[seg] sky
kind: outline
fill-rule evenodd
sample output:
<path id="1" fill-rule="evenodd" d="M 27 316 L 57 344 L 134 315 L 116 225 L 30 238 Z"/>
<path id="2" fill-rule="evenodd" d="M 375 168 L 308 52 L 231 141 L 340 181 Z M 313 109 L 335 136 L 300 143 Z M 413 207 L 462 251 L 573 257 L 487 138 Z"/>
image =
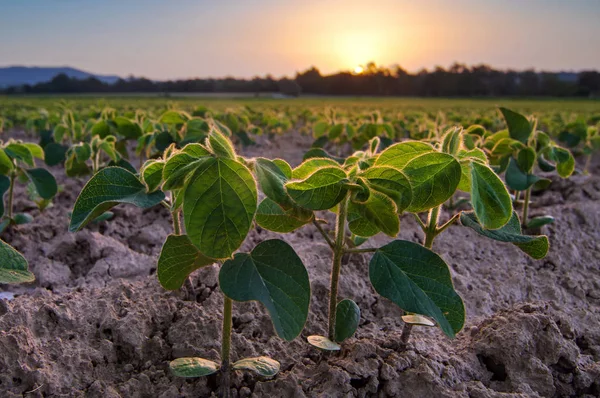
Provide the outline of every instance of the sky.
<path id="1" fill-rule="evenodd" d="M 71 66 L 97 74 L 136 75 L 158 80 L 200 77 L 292 76 L 314 65 L 323 73 L 351 70 L 370 61 L 386 66 L 397 64 L 412 72 L 438 65 L 448 67 L 455 61 L 470 65 L 484 63 L 496 68 L 578 71 L 588 69 L 600 69 L 600 0 L 260 0 L 0 0 L 0 66 L 18 65 L 35 66 Z"/>

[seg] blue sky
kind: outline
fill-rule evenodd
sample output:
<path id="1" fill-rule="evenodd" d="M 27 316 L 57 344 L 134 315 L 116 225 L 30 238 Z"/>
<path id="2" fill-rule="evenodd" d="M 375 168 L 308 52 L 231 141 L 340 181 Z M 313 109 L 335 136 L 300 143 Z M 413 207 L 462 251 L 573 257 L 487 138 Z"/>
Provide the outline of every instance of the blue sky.
<path id="1" fill-rule="evenodd" d="M 155 79 L 220 76 L 291 75 L 314 64 L 325 73 L 354 67 L 372 61 L 384 65 L 398 64 L 411 71 L 437 65 L 448 66 L 455 61 L 471 64 L 483 62 L 501 68 L 560 70 L 600 69 L 600 0 L 422 0 L 418 1 L 390 0 L 238 0 L 173 0 L 169 1 L 145 0 L 0 0 L 0 65 L 72 66 L 96 73 L 144 76 Z"/>

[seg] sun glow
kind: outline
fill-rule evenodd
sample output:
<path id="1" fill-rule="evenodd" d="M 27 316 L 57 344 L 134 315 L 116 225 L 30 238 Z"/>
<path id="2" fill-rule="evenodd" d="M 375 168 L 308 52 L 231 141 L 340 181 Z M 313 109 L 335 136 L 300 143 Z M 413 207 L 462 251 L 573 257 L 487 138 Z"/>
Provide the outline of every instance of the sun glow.
<path id="1" fill-rule="evenodd" d="M 364 69 L 363 67 L 359 65 L 354 68 L 354 72 L 355 74 L 359 74 L 363 73 Z"/>

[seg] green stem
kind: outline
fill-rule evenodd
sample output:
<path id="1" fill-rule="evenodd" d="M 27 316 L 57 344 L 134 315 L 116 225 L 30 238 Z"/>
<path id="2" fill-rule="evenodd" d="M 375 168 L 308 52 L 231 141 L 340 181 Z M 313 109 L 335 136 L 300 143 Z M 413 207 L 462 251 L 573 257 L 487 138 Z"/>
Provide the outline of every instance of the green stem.
<path id="1" fill-rule="evenodd" d="M 334 341 L 335 332 L 336 310 L 337 304 L 338 284 L 341 268 L 342 258 L 344 254 L 344 249 L 345 227 L 348 196 L 345 197 L 339 204 L 336 222 L 335 239 L 331 277 L 329 304 L 329 313 L 328 336 L 330 340 Z"/>
<path id="2" fill-rule="evenodd" d="M 222 329 L 221 365 L 221 372 L 222 376 L 221 383 L 221 397 L 230 397 L 230 359 L 231 343 L 232 321 L 232 313 L 233 301 L 224 294 L 223 320 Z"/>
<path id="3" fill-rule="evenodd" d="M 14 187 L 14 186 L 16 174 L 14 171 L 10 173 L 10 181 L 8 197 L 8 218 L 12 220 L 13 216 L 13 207 Z"/>
<path id="4" fill-rule="evenodd" d="M 523 206 L 522 221 L 522 225 L 526 226 L 527 224 L 528 215 L 529 209 L 529 205 L 531 193 L 531 188 L 530 188 L 525 191 L 524 203 Z"/>
<path id="5" fill-rule="evenodd" d="M 180 218 L 179 213 L 180 215 L 180 210 L 178 209 L 171 213 L 172 215 L 173 220 L 173 224 L 174 234 L 177 235 L 181 235 L 181 225 Z"/>
<path id="6" fill-rule="evenodd" d="M 424 246 L 429 249 L 432 249 L 433 242 L 438 233 L 438 224 L 439 214 L 441 205 L 430 210 L 428 217 L 427 226 L 425 232 L 425 239 Z"/>
<path id="7" fill-rule="evenodd" d="M 321 234 L 328 244 L 332 250 L 333 250 L 335 246 L 333 242 L 327 233 L 321 226 L 319 222 L 315 219 L 313 218 L 312 224 L 313 222 L 313 224 Z"/>
<path id="8" fill-rule="evenodd" d="M 585 176 L 589 174 L 589 170 L 591 163 L 592 158 L 592 154 L 590 154 L 589 156 L 588 154 L 585 164 L 583 172 Z"/>
<path id="9" fill-rule="evenodd" d="M 356 249 L 346 249 L 345 248 L 344 253 L 353 253 L 351 254 L 358 253 L 365 253 L 374 252 L 378 250 L 378 248 L 358 248 Z"/>

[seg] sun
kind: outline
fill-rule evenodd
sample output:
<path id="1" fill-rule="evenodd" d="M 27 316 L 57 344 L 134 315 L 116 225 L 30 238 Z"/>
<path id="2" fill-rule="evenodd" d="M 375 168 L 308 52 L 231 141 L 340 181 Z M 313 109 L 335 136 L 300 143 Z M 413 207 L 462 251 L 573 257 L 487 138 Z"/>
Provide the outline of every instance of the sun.
<path id="1" fill-rule="evenodd" d="M 364 72 L 364 68 L 361 66 L 359 65 L 354 68 L 354 73 L 357 74 L 362 74 Z"/>

